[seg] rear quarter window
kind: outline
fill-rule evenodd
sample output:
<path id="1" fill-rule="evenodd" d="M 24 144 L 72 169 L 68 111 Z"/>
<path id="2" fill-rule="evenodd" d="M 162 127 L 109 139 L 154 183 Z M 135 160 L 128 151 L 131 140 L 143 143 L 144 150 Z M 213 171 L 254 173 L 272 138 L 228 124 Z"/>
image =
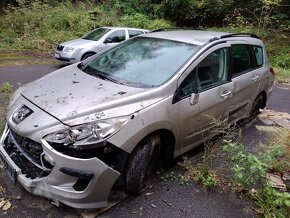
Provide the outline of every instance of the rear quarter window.
<path id="1" fill-rule="evenodd" d="M 262 66 L 264 62 L 263 52 L 263 48 L 260 46 L 252 46 L 256 60 L 257 66 L 258 67 Z"/>
<path id="2" fill-rule="evenodd" d="M 133 30 L 128 30 L 129 35 L 129 39 L 130 38 L 143 34 L 143 31 Z"/>

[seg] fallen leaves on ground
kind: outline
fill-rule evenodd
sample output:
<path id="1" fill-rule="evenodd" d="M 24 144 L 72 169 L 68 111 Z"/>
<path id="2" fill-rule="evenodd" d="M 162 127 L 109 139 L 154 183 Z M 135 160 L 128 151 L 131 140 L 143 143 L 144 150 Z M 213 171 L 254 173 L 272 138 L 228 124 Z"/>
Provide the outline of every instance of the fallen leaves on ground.
<path id="1" fill-rule="evenodd" d="M 0 186 L 0 194 L 2 194 L 6 192 L 6 189 L 2 186 Z"/>
<path id="2" fill-rule="evenodd" d="M 4 200 L 6 199 L 2 198 L 0 200 L 0 209 L 3 209 L 1 210 L 6 211 L 11 208 L 12 205 L 11 204 L 9 200 Z"/>
<path id="3" fill-rule="evenodd" d="M 284 183 L 279 175 L 271 174 L 272 173 L 267 173 L 266 177 L 268 181 L 271 186 L 278 189 L 282 191 L 287 191 L 286 185 Z"/>

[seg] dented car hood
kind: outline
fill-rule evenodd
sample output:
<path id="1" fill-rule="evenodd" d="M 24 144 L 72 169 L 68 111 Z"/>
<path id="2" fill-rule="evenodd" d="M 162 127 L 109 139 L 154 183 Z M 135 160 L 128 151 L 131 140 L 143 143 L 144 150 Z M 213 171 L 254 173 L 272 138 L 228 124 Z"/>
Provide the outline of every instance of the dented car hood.
<path id="1" fill-rule="evenodd" d="M 68 125 L 77 125 L 86 122 L 118 116 L 129 115 L 146 107 L 160 100 L 162 97 L 153 94 L 147 95 L 149 89 L 131 87 L 118 84 L 89 75 L 78 69 L 76 64 L 56 71 L 44 77 L 29 84 L 21 95 L 41 109 L 48 113 L 62 122 Z"/>

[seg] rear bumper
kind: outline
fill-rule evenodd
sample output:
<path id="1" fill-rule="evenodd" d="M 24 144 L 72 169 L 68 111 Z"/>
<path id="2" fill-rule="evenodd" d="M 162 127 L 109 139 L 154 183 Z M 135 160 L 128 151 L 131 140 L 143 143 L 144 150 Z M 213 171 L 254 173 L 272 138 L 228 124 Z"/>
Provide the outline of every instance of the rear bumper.
<path id="1" fill-rule="evenodd" d="M 9 175 L 15 173 L 16 180 L 28 191 L 36 195 L 42 196 L 51 199 L 51 200 L 61 202 L 69 206 L 77 208 L 99 208 L 107 206 L 107 199 L 113 185 L 119 176 L 120 173 L 111 168 L 97 158 L 83 159 L 71 157 L 61 153 L 52 148 L 45 140 L 41 140 L 43 151 L 42 156 L 48 157 L 53 164 L 53 167 L 45 176 L 32 179 L 27 177 L 27 175 L 23 173 L 20 165 L 15 163 L 5 149 L 7 139 L 9 135 L 10 130 L 6 127 L 0 142 L 0 157 Z M 82 180 L 86 180 L 86 185 L 82 190 L 76 189 L 76 184 Z"/>

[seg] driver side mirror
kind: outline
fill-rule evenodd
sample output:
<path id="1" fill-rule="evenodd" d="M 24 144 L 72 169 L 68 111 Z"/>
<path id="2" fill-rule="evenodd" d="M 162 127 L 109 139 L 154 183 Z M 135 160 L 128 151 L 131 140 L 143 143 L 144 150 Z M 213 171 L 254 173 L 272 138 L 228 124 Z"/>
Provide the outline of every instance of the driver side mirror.
<path id="1" fill-rule="evenodd" d="M 110 38 L 106 38 L 108 39 L 105 39 L 104 43 L 113 43 L 113 40 Z"/>
<path id="2" fill-rule="evenodd" d="M 192 106 L 198 103 L 199 99 L 199 93 L 192 93 L 190 97 L 190 105 L 192 105 Z"/>
<path id="3" fill-rule="evenodd" d="M 190 104 L 192 105 L 196 105 L 194 104 L 198 103 L 199 99 L 198 86 L 196 80 L 193 80 L 192 85 L 191 83 L 192 93 L 190 97 Z"/>

